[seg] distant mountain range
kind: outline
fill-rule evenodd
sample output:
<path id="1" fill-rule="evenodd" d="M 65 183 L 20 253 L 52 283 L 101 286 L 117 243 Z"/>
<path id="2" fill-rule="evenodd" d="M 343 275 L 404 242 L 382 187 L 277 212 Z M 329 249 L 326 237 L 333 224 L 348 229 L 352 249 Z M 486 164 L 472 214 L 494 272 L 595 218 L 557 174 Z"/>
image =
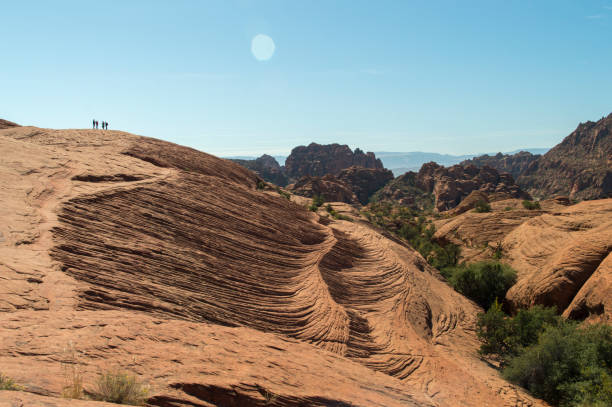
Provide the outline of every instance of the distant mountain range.
<path id="1" fill-rule="evenodd" d="M 383 162 L 384 167 L 390 169 L 396 177 L 403 174 L 408 171 L 418 171 L 424 163 L 427 163 L 432 161 L 444 166 L 451 166 L 483 154 L 452 155 L 429 152 L 374 152 L 375 156 Z M 526 148 L 503 153 L 506 154 L 514 154 L 522 151 L 526 151 L 535 154 L 544 154 L 549 151 L 549 148 Z M 253 156 L 233 156 L 229 157 L 222 157 L 229 159 L 254 160 L 259 157 Z M 273 156 L 281 166 L 285 165 L 286 156 L 277 155 Z M 498 152 L 493 153 L 488 154 L 493 155 Z"/>

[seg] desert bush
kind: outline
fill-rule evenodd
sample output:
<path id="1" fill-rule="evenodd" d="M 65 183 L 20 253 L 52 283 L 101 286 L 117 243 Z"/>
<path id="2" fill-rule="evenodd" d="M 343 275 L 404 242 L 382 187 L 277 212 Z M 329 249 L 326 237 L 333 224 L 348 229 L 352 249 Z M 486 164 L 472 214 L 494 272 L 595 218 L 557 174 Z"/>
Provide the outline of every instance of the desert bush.
<path id="1" fill-rule="evenodd" d="M 264 181 L 260 180 L 258 181 L 256 186 L 258 190 L 262 190 L 265 189 L 266 185 L 266 183 Z"/>
<path id="2" fill-rule="evenodd" d="M 490 204 L 485 201 L 481 199 L 476 202 L 474 207 L 474 211 L 478 213 L 482 213 L 489 212 L 491 211 L 491 207 Z"/>
<path id="3" fill-rule="evenodd" d="M 118 370 L 113 370 L 100 374 L 96 383 L 96 388 L 92 394 L 92 398 L 99 401 L 103 401 L 120 404 L 139 405 L 143 405 L 147 397 L 149 391 L 148 386 L 143 385 L 135 376 Z"/>
<path id="4" fill-rule="evenodd" d="M 496 299 L 504 298 L 507 291 L 516 281 L 516 272 L 510 267 L 501 263 L 492 261 L 486 261 L 467 265 L 463 264 L 458 266 L 446 268 L 443 273 L 455 290 L 461 293 L 474 301 L 487 310 Z"/>
<path id="5" fill-rule="evenodd" d="M 24 388 L 15 383 L 13 379 L 1 373 L 0 374 L 0 390 L 7 390 L 20 391 Z"/>
<path id="6" fill-rule="evenodd" d="M 64 360 L 61 362 L 64 378 L 64 386 L 62 390 L 62 397 L 73 399 L 81 399 L 84 397 L 83 384 L 83 379 L 76 349 L 73 343 L 69 342 L 63 351 Z"/>
<path id="7" fill-rule="evenodd" d="M 500 242 L 498 242 L 495 247 L 493 253 L 493 258 L 497 260 L 499 260 L 502 258 L 503 254 L 503 250 L 502 243 Z"/>
<path id="8" fill-rule="evenodd" d="M 522 203 L 523 207 L 529 210 L 537 210 L 541 209 L 539 202 L 535 201 L 523 200 Z"/>
<path id="9" fill-rule="evenodd" d="M 309 205 L 309 210 L 315 212 L 319 209 L 318 208 L 324 204 L 325 200 L 323 195 L 314 195 L 312 199 L 312 202 L 310 206 Z"/>
<path id="10" fill-rule="evenodd" d="M 513 356 L 520 354 L 523 350 L 537 342 L 539 334 L 543 331 L 546 326 L 557 326 L 561 321 L 554 308 L 548 308 L 538 305 L 531 308 L 520 310 L 514 318 L 508 317 L 502 310 L 500 303 L 496 299 L 486 313 L 478 314 L 477 335 L 481 341 L 480 354 L 492 356 L 504 364 Z"/>
<path id="11" fill-rule="evenodd" d="M 283 190 L 279 188 L 281 187 L 276 187 L 276 189 L 277 193 L 286 199 L 289 200 L 291 199 L 291 194 Z"/>
<path id="12" fill-rule="evenodd" d="M 537 343 L 527 348 L 519 355 L 511 359 L 503 371 L 503 376 L 508 380 L 524 387 L 537 397 L 541 398 L 554 405 L 563 406 L 612 406 L 612 328 L 602 324 L 581 327 L 577 323 L 564 320 L 556 326 L 547 325 L 538 338 Z"/>
<path id="13" fill-rule="evenodd" d="M 327 212 L 335 219 L 340 220 L 346 220 L 352 222 L 354 221 L 354 219 L 348 216 L 338 213 L 336 210 L 335 211 L 329 203 L 326 207 Z"/>

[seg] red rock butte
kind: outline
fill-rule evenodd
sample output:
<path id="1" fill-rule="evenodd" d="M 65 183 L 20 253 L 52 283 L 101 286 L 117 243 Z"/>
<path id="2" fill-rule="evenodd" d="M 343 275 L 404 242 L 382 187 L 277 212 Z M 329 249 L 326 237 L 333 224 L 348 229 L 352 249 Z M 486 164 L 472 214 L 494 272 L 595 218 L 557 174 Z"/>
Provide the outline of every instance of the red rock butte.
<path id="1" fill-rule="evenodd" d="M 64 405 L 59 397 L 66 380 L 62 369 L 68 361 L 80 367 L 88 390 L 99 371 L 118 367 L 134 373 L 151 386 L 147 404 L 161 406 L 263 406 L 271 401 L 278 406 L 535 406 L 544 404 L 499 377 L 496 371 L 478 358 L 474 323 L 480 308 L 451 289 L 415 250 L 383 237 L 365 223 L 326 220 L 272 191 L 257 191 L 258 176 L 236 164 L 186 147 L 117 131 L 87 130 L 56 130 L 13 126 L 0 130 L 0 185 L 2 221 L 0 228 L 0 364 L 2 372 L 26 388 L 26 392 L 0 392 L 0 400 L 27 405 Z"/>

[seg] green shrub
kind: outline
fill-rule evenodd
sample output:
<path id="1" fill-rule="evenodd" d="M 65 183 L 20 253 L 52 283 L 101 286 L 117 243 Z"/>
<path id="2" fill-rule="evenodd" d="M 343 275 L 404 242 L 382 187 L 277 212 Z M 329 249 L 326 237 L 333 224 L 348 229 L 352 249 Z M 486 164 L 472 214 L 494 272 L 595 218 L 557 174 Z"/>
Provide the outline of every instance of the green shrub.
<path id="1" fill-rule="evenodd" d="M 602 324 L 594 325 L 583 328 L 573 322 L 564 321 L 556 326 L 548 325 L 540 335 L 536 344 L 527 348 L 519 355 L 511 359 L 503 372 L 503 376 L 508 380 L 524 387 L 537 397 L 541 398 L 554 405 L 563 406 L 573 406 L 612 405 L 612 331 L 610 327 Z"/>
<path id="2" fill-rule="evenodd" d="M 354 219 L 348 216 L 338 213 L 336 210 L 335 211 L 329 203 L 326 207 L 327 212 L 335 219 L 340 220 L 345 220 L 353 222 L 355 220 Z"/>
<path id="3" fill-rule="evenodd" d="M 513 210 L 513 207 L 508 206 L 504 208 L 504 211 L 509 211 Z"/>
<path id="4" fill-rule="evenodd" d="M 311 211 L 316 212 L 320 206 L 322 206 L 325 201 L 323 195 L 314 195 L 312 199 L 312 202 L 308 209 Z"/>
<path id="5" fill-rule="evenodd" d="M 491 211 L 491 207 L 490 204 L 483 200 L 479 200 L 475 203 L 474 210 L 475 212 L 480 213 L 490 212 Z"/>
<path id="6" fill-rule="evenodd" d="M 477 334 L 482 343 L 479 352 L 484 355 L 491 355 L 504 365 L 510 357 L 518 355 L 526 348 L 537 342 L 538 336 L 546 326 L 557 326 L 561 321 L 554 308 L 548 308 L 538 305 L 526 310 L 520 310 L 514 318 L 510 318 L 503 312 L 500 304 L 496 300 L 487 311 L 478 315 Z"/>
<path id="7" fill-rule="evenodd" d="M 501 241 L 500 243 L 499 241 L 494 249 L 493 256 L 494 259 L 499 260 L 502 258 L 503 254 L 503 249 Z"/>
<path id="8" fill-rule="evenodd" d="M 266 187 L 266 183 L 264 181 L 260 180 L 257 182 L 257 186 L 256 186 L 258 190 L 262 190 Z"/>
<path id="9" fill-rule="evenodd" d="M 135 376 L 127 373 L 115 370 L 100 374 L 96 383 L 96 388 L 92 395 L 95 400 L 120 404 L 139 405 L 144 405 L 148 392 L 148 387 L 139 382 Z"/>
<path id="10" fill-rule="evenodd" d="M 277 193 L 286 199 L 289 200 L 291 199 L 291 194 L 287 192 L 280 189 L 280 187 L 276 187 L 276 189 Z"/>
<path id="11" fill-rule="evenodd" d="M 13 379 L 1 373 L 0 374 L 0 390 L 8 390 L 19 391 L 23 390 L 23 387 L 16 384 Z"/>
<path id="12" fill-rule="evenodd" d="M 536 201 L 523 200 L 522 203 L 523 207 L 529 210 L 537 210 L 541 209 L 540 203 Z"/>
<path id="13" fill-rule="evenodd" d="M 480 262 L 468 265 L 464 264 L 444 270 L 445 275 L 454 289 L 471 299 L 487 310 L 496 299 L 504 298 L 507 291 L 516 281 L 516 272 L 510 267 L 497 262 L 490 261 L 488 262 Z"/>

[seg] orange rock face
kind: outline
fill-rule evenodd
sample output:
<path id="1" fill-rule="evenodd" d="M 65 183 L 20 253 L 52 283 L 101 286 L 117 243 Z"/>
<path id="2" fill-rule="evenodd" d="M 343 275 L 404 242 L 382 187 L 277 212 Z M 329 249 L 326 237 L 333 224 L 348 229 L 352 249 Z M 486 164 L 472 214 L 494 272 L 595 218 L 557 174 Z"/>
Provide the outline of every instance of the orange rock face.
<path id="1" fill-rule="evenodd" d="M 503 247 L 507 250 L 508 261 L 518 272 L 518 282 L 507 292 L 507 299 L 514 308 L 540 304 L 557 307 L 558 311 L 577 318 L 602 318 L 609 321 L 612 316 L 609 300 L 610 281 L 610 263 L 607 259 L 612 249 L 612 198 L 603 200 L 587 201 L 533 218 L 525 222 L 508 234 L 503 241 Z"/>
<path id="2" fill-rule="evenodd" d="M 499 245 L 502 256 L 501 261 L 510 264 L 518 273 L 517 283 L 508 291 L 506 299 L 512 310 L 539 304 L 557 307 L 558 311 L 568 317 L 580 320 L 612 321 L 612 273 L 610 255 L 612 248 L 612 199 L 586 201 L 569 207 L 567 200 L 560 198 L 540 202 L 541 210 L 526 210 L 519 200 L 505 200 L 491 203 L 492 211 L 487 213 L 466 212 L 452 218 L 436 221 L 437 232 L 433 237 L 442 242 L 450 242 L 461 246 L 463 261 L 472 262 L 492 258 L 493 250 Z"/>
<path id="3" fill-rule="evenodd" d="M 66 383 L 62 368 L 68 363 L 82 369 L 86 391 L 91 389 L 97 373 L 115 367 L 131 371 L 151 386 L 147 404 L 162 406 L 263 405 L 296 406 L 479 406 L 483 405 L 520 406 L 544 405 L 505 381 L 476 355 L 475 320 L 479 308 L 452 290 L 416 251 L 384 237 L 364 223 L 323 219 L 273 192 L 257 191 L 258 176 L 236 164 L 169 143 L 114 131 L 76 130 L 55 131 L 21 126 L 0 131 L 0 196 L 3 200 L 0 251 L 0 367 L 30 392 L 57 397 Z"/>

